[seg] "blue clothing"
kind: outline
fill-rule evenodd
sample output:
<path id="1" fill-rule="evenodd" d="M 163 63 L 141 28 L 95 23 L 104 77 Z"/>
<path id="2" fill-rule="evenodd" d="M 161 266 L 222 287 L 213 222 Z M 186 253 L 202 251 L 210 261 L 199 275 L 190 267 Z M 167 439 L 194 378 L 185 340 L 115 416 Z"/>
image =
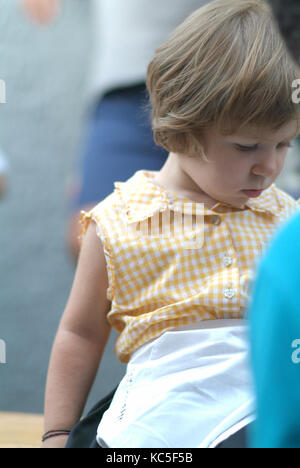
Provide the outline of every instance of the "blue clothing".
<path id="1" fill-rule="evenodd" d="M 146 88 L 144 84 L 138 85 L 109 92 L 99 101 L 89 119 L 79 171 L 80 177 L 79 191 L 72 203 L 71 209 L 78 210 L 85 205 L 97 203 L 114 191 L 114 181 L 127 181 L 137 170 L 160 170 L 167 158 L 168 152 L 154 143 L 151 125 L 151 119 Z"/>
<path id="2" fill-rule="evenodd" d="M 299 246 L 300 232 L 300 215 L 297 215 L 278 233 L 270 249 L 261 264 L 257 280 L 254 286 L 253 297 L 249 312 L 251 350 L 254 379 L 257 395 L 257 420 L 253 423 L 249 434 L 251 448 L 300 448 L 300 250 Z"/>

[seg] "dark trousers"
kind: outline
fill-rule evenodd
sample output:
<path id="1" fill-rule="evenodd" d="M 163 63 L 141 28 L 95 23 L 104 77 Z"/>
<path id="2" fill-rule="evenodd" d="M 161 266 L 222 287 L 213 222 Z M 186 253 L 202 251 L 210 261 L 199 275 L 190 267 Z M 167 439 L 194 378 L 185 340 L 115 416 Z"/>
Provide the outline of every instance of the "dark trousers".
<path id="1" fill-rule="evenodd" d="M 116 390 L 116 387 L 112 392 L 94 406 L 86 416 L 74 426 L 68 439 L 66 448 L 99 448 L 99 447 L 96 441 L 96 435 L 98 426 L 105 412 L 109 407 L 110 405 Z"/>

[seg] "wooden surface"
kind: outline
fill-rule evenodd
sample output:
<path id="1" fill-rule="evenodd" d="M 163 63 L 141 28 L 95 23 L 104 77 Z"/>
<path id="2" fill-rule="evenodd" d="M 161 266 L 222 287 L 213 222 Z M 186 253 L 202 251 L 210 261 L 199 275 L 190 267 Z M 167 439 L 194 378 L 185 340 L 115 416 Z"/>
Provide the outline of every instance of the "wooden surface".
<path id="1" fill-rule="evenodd" d="M 0 448 L 39 448 L 41 445 L 41 438 L 43 434 L 43 415 L 16 413 L 10 413 L 0 412 Z"/>

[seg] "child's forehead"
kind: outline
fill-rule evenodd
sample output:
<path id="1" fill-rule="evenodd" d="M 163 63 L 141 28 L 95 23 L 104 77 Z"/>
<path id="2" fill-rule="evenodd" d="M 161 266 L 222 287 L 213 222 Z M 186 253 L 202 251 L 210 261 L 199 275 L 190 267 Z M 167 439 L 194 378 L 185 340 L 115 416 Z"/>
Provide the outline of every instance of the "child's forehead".
<path id="1" fill-rule="evenodd" d="M 276 129 L 273 129 L 267 126 L 258 126 L 251 124 L 236 127 L 238 128 L 232 132 L 220 130 L 217 126 L 205 130 L 204 135 L 205 139 L 209 138 L 210 139 L 220 138 L 230 142 L 233 139 L 238 139 L 257 142 L 262 141 L 273 143 L 277 142 L 290 141 L 300 134 L 300 124 L 298 120 L 293 120 Z"/>
<path id="2" fill-rule="evenodd" d="M 300 129 L 298 121 L 293 120 L 276 129 L 273 129 L 267 126 L 256 126 L 252 124 L 245 125 L 239 128 L 231 134 L 224 135 L 224 138 L 230 140 L 233 138 L 238 138 L 245 139 L 249 141 L 263 141 L 272 143 L 277 142 L 286 141 L 290 141 L 300 134 Z"/>

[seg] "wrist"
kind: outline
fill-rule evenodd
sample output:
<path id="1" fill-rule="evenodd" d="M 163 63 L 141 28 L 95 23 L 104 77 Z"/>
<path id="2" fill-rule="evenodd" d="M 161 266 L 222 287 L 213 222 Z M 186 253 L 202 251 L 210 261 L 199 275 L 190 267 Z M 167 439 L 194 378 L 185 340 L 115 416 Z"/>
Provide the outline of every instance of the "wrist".
<path id="1" fill-rule="evenodd" d="M 46 449 L 55 448 L 66 448 L 68 437 L 67 435 L 61 435 L 61 436 L 50 438 L 46 440 L 43 443 L 41 447 L 42 448 Z"/>
<path id="2" fill-rule="evenodd" d="M 65 429 L 60 429 L 56 430 L 51 430 L 46 432 L 42 437 L 42 441 L 43 443 L 49 439 L 55 438 L 58 437 L 69 437 L 71 430 Z"/>

